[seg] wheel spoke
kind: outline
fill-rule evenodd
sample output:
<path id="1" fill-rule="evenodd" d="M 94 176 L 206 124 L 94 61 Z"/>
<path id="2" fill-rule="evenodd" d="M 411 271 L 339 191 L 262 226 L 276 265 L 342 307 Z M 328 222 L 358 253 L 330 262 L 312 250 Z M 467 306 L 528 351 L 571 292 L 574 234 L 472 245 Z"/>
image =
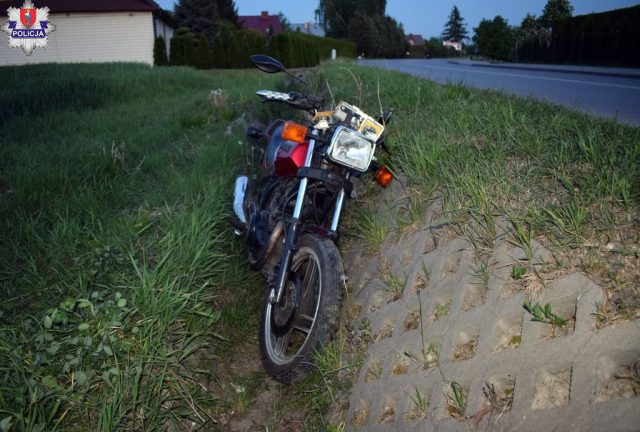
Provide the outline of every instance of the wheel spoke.
<path id="1" fill-rule="evenodd" d="M 291 331 L 280 337 L 276 337 L 276 339 L 274 349 L 276 353 L 282 356 L 286 356 L 286 351 L 289 345 L 290 335 L 291 337 Z"/>
<path id="2" fill-rule="evenodd" d="M 309 259 L 303 282 L 301 288 L 303 294 L 302 303 L 307 304 L 314 294 L 317 277 L 318 270 L 314 259 Z"/>
<path id="3" fill-rule="evenodd" d="M 293 328 L 305 334 L 309 334 L 311 330 L 312 324 L 313 326 L 314 317 L 306 314 L 300 313 L 297 318 L 293 326 Z"/>

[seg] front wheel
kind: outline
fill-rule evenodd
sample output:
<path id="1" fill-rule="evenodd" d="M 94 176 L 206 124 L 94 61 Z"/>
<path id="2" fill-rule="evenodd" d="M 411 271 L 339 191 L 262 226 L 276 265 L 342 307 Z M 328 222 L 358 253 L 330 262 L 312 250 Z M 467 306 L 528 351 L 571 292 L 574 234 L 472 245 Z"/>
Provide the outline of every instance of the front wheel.
<path id="1" fill-rule="evenodd" d="M 259 334 L 260 348 L 263 366 L 272 377 L 281 382 L 290 382 L 303 378 L 313 365 L 313 353 L 324 345 L 331 337 L 337 325 L 342 294 L 341 285 L 343 268 L 340 256 L 332 241 L 305 233 L 300 239 L 291 267 L 291 273 L 284 289 L 281 304 L 271 305 L 268 299 L 268 293 L 262 309 Z"/>

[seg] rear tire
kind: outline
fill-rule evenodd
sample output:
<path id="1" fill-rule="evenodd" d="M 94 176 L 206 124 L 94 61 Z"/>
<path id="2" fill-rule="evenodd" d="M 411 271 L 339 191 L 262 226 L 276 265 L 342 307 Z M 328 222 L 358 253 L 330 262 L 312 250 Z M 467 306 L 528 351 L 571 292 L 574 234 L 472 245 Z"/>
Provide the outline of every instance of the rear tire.
<path id="1" fill-rule="evenodd" d="M 297 251 L 293 258 L 291 271 L 297 274 L 300 282 L 300 304 L 291 329 L 281 337 L 275 335 L 272 327 L 272 319 L 281 320 L 278 316 L 289 312 L 286 306 L 274 306 L 269 303 L 268 293 L 262 308 L 259 332 L 259 342 L 263 366 L 275 380 L 285 383 L 302 379 L 313 367 L 313 354 L 330 340 L 338 323 L 342 291 L 341 287 L 343 268 L 340 256 L 334 243 L 327 239 L 305 233 L 300 238 Z M 284 302 L 296 295 L 290 295 L 293 283 L 288 283 L 283 294 Z"/>

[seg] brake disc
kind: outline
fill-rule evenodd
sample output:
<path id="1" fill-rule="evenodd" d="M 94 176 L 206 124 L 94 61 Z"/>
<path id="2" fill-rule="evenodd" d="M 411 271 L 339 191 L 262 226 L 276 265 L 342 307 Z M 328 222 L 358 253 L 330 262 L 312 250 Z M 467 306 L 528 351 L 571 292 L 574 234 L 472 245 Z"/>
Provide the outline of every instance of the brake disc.
<path id="1" fill-rule="evenodd" d="M 272 305 L 270 321 L 271 321 L 271 330 L 275 336 L 280 337 L 288 333 L 291 329 L 298 314 L 301 298 L 301 294 L 300 279 L 296 273 L 290 272 L 289 277 L 285 285 L 283 294 L 280 302 Z"/>

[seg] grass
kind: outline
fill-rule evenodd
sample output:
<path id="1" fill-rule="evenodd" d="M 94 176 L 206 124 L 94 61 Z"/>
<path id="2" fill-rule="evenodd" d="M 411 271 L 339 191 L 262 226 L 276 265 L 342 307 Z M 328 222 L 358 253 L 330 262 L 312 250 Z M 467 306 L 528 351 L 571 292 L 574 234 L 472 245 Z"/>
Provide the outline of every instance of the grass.
<path id="1" fill-rule="evenodd" d="M 437 320 L 448 315 L 450 308 L 451 304 L 450 301 L 449 302 L 436 304 L 435 308 L 433 313 L 432 320 Z"/>
<path id="2" fill-rule="evenodd" d="M 232 344 L 231 337 L 255 332 L 256 304 L 227 301 L 231 293 L 242 299 L 243 284 L 256 285 L 256 279 L 249 278 L 238 243 L 231 237 L 226 220 L 229 212 L 230 187 L 241 151 L 237 136 L 224 136 L 227 120 L 216 121 L 207 100 L 210 90 L 223 87 L 232 102 L 224 108 L 228 120 L 249 109 L 247 95 L 269 78 L 254 72 L 200 72 L 183 68 L 155 69 L 141 65 L 113 64 L 109 65 L 46 65 L 0 68 L 2 106 L 0 114 L 0 288 L 2 299 L 0 318 L 0 418 L 16 430 L 162 429 L 194 423 L 208 429 L 216 423 L 213 395 L 217 380 L 198 359 L 202 354 L 224 356 Z"/>
<path id="3" fill-rule="evenodd" d="M 466 399 L 465 392 L 460 384 L 456 382 L 451 382 L 449 391 L 445 393 L 447 404 L 446 408 L 449 414 L 453 417 L 457 419 L 464 419 L 464 414 L 466 407 Z"/>
<path id="4" fill-rule="evenodd" d="M 640 311 L 640 300 L 632 288 L 640 283 L 638 268 L 631 257 L 640 248 L 638 216 L 640 212 L 640 129 L 589 116 L 545 103 L 490 91 L 471 89 L 458 84 L 442 85 L 390 71 L 350 66 L 339 68 L 324 66 L 319 73 L 329 82 L 336 100 L 361 100 L 364 111 L 377 114 L 381 106 L 385 109 L 394 108 L 387 143 L 391 150 L 394 171 L 403 172 L 407 180 L 407 191 L 420 191 L 425 196 L 414 194 L 413 201 L 427 201 L 441 196 L 445 213 L 442 218 L 459 225 L 480 256 L 491 254 L 496 237 L 495 218 L 505 216 L 511 225 L 510 242 L 521 249 L 529 260 L 528 267 L 534 267 L 532 245 L 533 240 L 564 255 L 568 267 L 580 269 L 586 253 L 596 250 L 603 268 L 588 272 L 589 276 L 605 288 L 615 309 L 610 313 L 633 317 Z M 630 251 L 622 272 L 612 249 Z M 373 223 L 361 224 L 363 236 L 378 237 Z M 360 86 L 356 90 L 351 73 L 356 76 Z M 377 237 L 373 244 L 380 245 L 382 240 Z M 369 223 L 375 217 L 367 212 Z"/>
<path id="5" fill-rule="evenodd" d="M 400 278 L 389 272 L 384 274 L 382 278 L 385 284 L 384 291 L 388 293 L 389 296 L 388 301 L 389 303 L 394 302 L 402 298 L 404 291 L 406 282 L 404 279 Z"/>
<path id="6" fill-rule="evenodd" d="M 248 71 L 197 71 L 185 68 L 155 69 L 140 65 L 114 64 L 106 65 L 42 65 L 0 68 L 0 220 L 0 422 L 17 430 L 86 430 L 191 428 L 213 429 L 227 405 L 242 410 L 251 404 L 252 390 L 225 401 L 223 368 L 240 345 L 254 345 L 261 280 L 247 272 L 240 243 L 232 239 L 226 223 L 233 177 L 247 153 L 241 126 L 231 126 L 244 112 L 266 121 L 270 108 L 253 100 L 255 88 L 282 88 L 279 77 Z M 399 227 L 417 224 L 425 202 L 441 197 L 446 220 L 464 225 L 479 257 L 489 255 L 495 239 L 494 217 L 505 214 L 512 227 L 511 241 L 531 259 L 533 239 L 568 255 L 568 263 L 584 270 L 608 291 L 601 311 L 603 324 L 636 317 L 640 310 L 638 270 L 640 174 L 640 130 L 540 103 L 457 85 L 439 85 L 413 77 L 345 64 L 321 66 L 312 77 L 311 90 L 325 91 L 327 81 L 336 100 L 351 101 L 375 116 L 382 106 L 395 109 L 388 140 L 394 170 L 406 175 L 409 205 Z M 299 406 L 310 415 L 306 428 L 341 422 L 327 417 L 327 408 L 340 401 L 349 385 L 342 368 L 355 364 L 328 350 L 320 372 L 281 392 L 283 400 L 299 399 Z M 377 216 L 372 202 L 350 222 L 375 252 L 379 250 L 393 225 L 387 211 Z M 423 344 L 423 357 L 438 358 L 438 347 Z M 447 314 L 448 305 L 436 307 L 436 318 Z M 227 95 L 211 99 L 211 91 L 221 88 Z"/>
<path id="7" fill-rule="evenodd" d="M 364 359 L 364 347 L 354 347 L 354 345 L 361 344 L 363 340 L 353 340 L 354 336 L 348 332 L 345 328 L 341 328 L 333 341 L 315 353 L 314 357 L 316 368 L 307 378 L 286 388 L 282 399 L 285 407 L 285 412 L 304 412 L 304 424 L 302 430 L 306 431 L 327 430 L 343 430 L 348 402 L 348 392 Z M 381 366 L 376 363 L 371 371 L 372 379 L 377 379 L 382 371 Z"/>
<path id="8" fill-rule="evenodd" d="M 378 251 L 384 242 L 391 229 L 391 223 L 388 211 L 382 214 L 377 214 L 372 206 L 369 208 L 362 208 L 358 213 L 353 223 L 357 235 L 363 239 L 368 247 L 372 251 Z"/>
<path id="9" fill-rule="evenodd" d="M 427 416 L 429 405 L 428 396 L 423 395 L 419 390 L 417 386 L 415 386 L 415 393 L 411 394 L 404 392 L 408 395 L 411 402 L 411 406 L 406 415 L 406 420 L 421 420 Z"/>

